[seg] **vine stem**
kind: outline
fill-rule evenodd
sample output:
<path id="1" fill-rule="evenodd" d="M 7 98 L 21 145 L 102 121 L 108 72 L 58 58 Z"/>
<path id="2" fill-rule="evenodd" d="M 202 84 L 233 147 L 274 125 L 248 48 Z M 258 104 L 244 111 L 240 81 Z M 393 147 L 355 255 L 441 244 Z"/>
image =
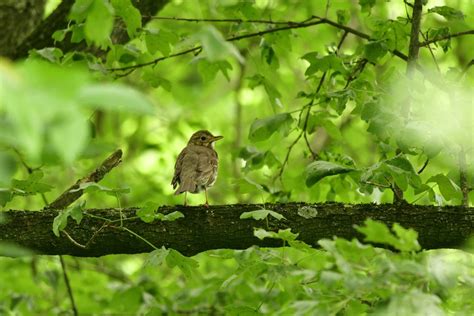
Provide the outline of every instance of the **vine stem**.
<path id="1" fill-rule="evenodd" d="M 67 272 L 65 263 L 63 257 L 64 256 L 59 255 L 59 257 L 63 274 L 63 275 L 68 293 L 69 298 L 71 302 L 73 313 L 74 316 L 80 315 L 78 313 L 78 310 L 75 302 L 74 297 L 72 290 Z"/>

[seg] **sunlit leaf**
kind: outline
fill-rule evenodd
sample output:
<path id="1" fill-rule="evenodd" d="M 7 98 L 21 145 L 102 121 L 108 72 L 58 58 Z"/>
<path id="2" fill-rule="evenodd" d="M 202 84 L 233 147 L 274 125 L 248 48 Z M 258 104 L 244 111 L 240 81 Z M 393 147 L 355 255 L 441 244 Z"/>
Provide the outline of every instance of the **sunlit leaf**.
<path id="1" fill-rule="evenodd" d="M 80 91 L 79 100 L 83 103 L 97 109 L 112 111 L 133 113 L 140 114 L 154 114 L 153 104 L 142 94 L 136 90 L 121 84 L 115 83 L 113 84 L 91 85 L 84 86 Z"/>
<path id="2" fill-rule="evenodd" d="M 258 119 L 253 122 L 250 128 L 249 135 L 249 139 L 254 142 L 262 141 L 268 139 L 272 134 L 280 129 L 285 128 L 293 122 L 293 119 L 289 113 L 280 113 L 282 114 L 277 114 L 273 116 L 262 119 Z"/>
<path id="3" fill-rule="evenodd" d="M 240 219 L 249 219 L 251 218 L 256 220 L 260 220 L 268 218 L 268 215 L 272 216 L 278 220 L 285 219 L 285 217 L 279 213 L 278 213 L 274 211 L 265 209 L 264 209 L 259 210 L 246 212 L 244 212 L 240 215 Z"/>
<path id="4" fill-rule="evenodd" d="M 166 262 L 170 268 L 177 266 L 184 274 L 187 278 L 192 278 L 198 273 L 197 269 L 199 265 L 197 261 L 191 258 L 186 257 L 181 254 L 177 251 L 173 249 L 169 249 L 169 253 L 166 257 Z"/>
<path id="5" fill-rule="evenodd" d="M 202 44 L 206 58 L 210 61 L 217 61 L 222 60 L 231 56 L 236 58 L 240 63 L 244 63 L 244 59 L 237 48 L 231 43 L 226 41 L 223 36 L 215 27 L 209 25 L 202 28 L 200 32 L 195 35 L 195 36 Z"/>
<path id="6" fill-rule="evenodd" d="M 93 4 L 89 7 L 84 29 L 86 37 L 95 43 L 100 46 L 107 44 L 108 40 L 113 28 L 114 18 L 114 11 L 112 6 L 107 2 L 103 0 L 93 0 Z"/>
<path id="7" fill-rule="evenodd" d="M 448 6 L 438 6 L 428 9 L 429 14 L 430 13 L 436 13 L 441 15 L 447 19 L 448 20 L 464 20 L 465 15 L 459 10 L 456 9 Z"/>
<path id="8" fill-rule="evenodd" d="M 348 167 L 335 163 L 327 161 L 323 161 L 319 160 L 313 162 L 307 166 L 305 171 L 306 177 L 306 185 L 309 187 L 313 185 L 325 177 L 334 175 L 347 173 L 355 170 L 354 168 Z"/>
<path id="9" fill-rule="evenodd" d="M 127 31 L 128 35 L 132 38 L 137 34 L 137 30 L 141 27 L 141 15 L 139 10 L 133 6 L 131 0 L 111 0 L 111 3 L 117 15 L 121 17 L 124 20 L 127 27 Z"/>

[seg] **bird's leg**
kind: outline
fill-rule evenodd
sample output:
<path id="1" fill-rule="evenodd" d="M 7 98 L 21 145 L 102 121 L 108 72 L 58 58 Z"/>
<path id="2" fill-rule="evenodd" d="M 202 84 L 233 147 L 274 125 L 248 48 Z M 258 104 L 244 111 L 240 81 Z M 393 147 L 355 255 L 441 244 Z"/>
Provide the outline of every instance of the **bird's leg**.
<path id="1" fill-rule="evenodd" d="M 206 200 L 204 205 L 207 209 L 209 207 L 208 198 L 207 192 L 207 188 L 203 189 L 205 190 L 205 196 Z"/>
<path id="2" fill-rule="evenodd" d="M 187 206 L 187 193 L 185 190 L 184 195 L 184 206 Z"/>

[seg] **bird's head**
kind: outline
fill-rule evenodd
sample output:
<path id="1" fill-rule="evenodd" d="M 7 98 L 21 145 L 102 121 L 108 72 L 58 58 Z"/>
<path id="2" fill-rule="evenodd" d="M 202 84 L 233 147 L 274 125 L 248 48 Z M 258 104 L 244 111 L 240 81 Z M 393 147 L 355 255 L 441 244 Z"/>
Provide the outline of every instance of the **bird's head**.
<path id="1" fill-rule="evenodd" d="M 195 132 L 191 137 L 188 143 L 189 144 L 197 145 L 200 146 L 204 146 L 208 147 L 213 148 L 214 142 L 223 138 L 223 136 L 213 136 L 209 131 L 205 130 L 202 130 Z"/>

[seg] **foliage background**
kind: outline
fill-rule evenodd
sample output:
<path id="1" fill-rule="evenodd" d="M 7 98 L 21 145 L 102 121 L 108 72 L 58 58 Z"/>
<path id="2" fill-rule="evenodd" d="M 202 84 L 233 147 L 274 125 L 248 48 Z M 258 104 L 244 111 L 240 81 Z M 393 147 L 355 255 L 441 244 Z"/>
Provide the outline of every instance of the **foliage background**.
<path id="1" fill-rule="evenodd" d="M 273 26 L 262 23 L 216 23 L 155 20 L 141 28 L 138 12 L 131 9 L 129 1 L 76 1 L 69 28 L 54 35 L 59 42 L 67 34 L 86 41 L 89 47 L 107 49 L 107 53 L 97 53 L 93 50 L 66 53 L 52 47 L 31 53 L 27 62 L 0 61 L 0 118 L 4 127 L 0 139 L 0 200 L 5 209 L 40 209 L 95 166 L 117 147 L 125 151 L 122 165 L 106 176 L 99 189 L 84 195 L 88 207 L 140 206 L 149 201 L 159 205 L 182 203 L 182 197 L 172 195 L 171 180 L 175 159 L 193 132 L 201 128 L 226 137 L 216 146 L 220 156 L 219 179 L 209 195 L 213 204 L 289 201 L 362 203 L 360 202 L 393 202 L 392 184 L 401 188 L 408 203 L 462 204 L 462 197 L 459 169 L 459 155 L 465 156 L 469 185 L 474 187 L 472 174 L 473 122 L 472 92 L 473 70 L 461 71 L 473 58 L 473 37 L 457 37 L 420 50 L 420 62 L 426 73 L 415 72 L 410 80 L 406 76 L 406 62 L 387 52 L 396 49 L 406 53 L 409 41 L 411 8 L 400 1 L 180 1 L 172 1 L 158 15 L 170 17 L 288 21 L 303 21 L 316 14 L 371 35 L 371 42 L 349 34 L 336 54 L 343 31 L 326 24 L 272 33 L 228 43 L 223 38 L 259 31 Z M 471 314 L 474 278 L 471 253 L 458 251 L 415 252 L 416 245 L 397 254 L 353 241 L 337 239 L 320 241 L 324 251 L 294 247 L 275 250 L 250 248 L 244 251 L 210 251 L 188 259 L 160 250 L 148 255 L 106 257 L 95 259 L 66 258 L 77 306 L 81 314 L 224 313 L 242 315 L 262 313 L 277 314 L 429 314 Z M 70 305 L 57 257 L 29 257 L 16 259 L 0 258 L 0 311 L 13 314 L 69 313 Z M 429 37 L 472 29 L 474 9 L 469 0 L 429 1 L 424 8 L 422 31 Z M 131 73 L 109 69 L 131 66 L 175 53 L 199 44 L 204 46 L 202 53 L 164 59 L 155 66 L 140 67 Z M 108 40 L 116 14 L 132 40 L 124 45 L 114 45 Z M 416 236 L 393 235 L 372 223 L 368 225 L 382 241 L 393 238 L 416 244 Z M 285 163 L 289 147 L 304 129 L 313 155 L 301 136 Z M 201 204 L 204 196 L 191 196 L 191 204 Z M 332 177 L 324 176 L 351 168 L 357 170 Z M 316 155 L 330 166 L 313 165 Z M 314 95 L 324 72 L 328 72 L 318 94 Z M 57 1 L 49 1 L 47 13 L 52 11 Z M 417 172 L 429 157 L 429 163 L 421 174 Z M 407 102 L 411 108 L 410 114 L 402 110 Z M 39 169 L 30 176 L 28 168 Z M 321 181 L 310 182 L 322 174 Z M 474 198 L 471 190 L 468 203 Z"/>

